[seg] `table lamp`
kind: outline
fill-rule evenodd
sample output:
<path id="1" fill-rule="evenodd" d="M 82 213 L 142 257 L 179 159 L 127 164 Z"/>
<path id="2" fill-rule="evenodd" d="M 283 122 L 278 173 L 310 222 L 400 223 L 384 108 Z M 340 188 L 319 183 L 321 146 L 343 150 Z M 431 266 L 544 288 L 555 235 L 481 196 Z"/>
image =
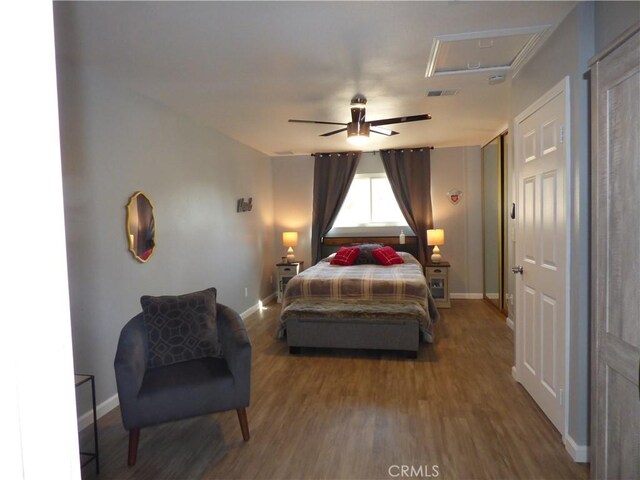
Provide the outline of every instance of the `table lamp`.
<path id="1" fill-rule="evenodd" d="M 442 258 L 440 254 L 439 246 L 444 244 L 444 229 L 428 229 L 427 232 L 427 242 L 429 246 L 434 246 L 433 251 L 431 258 L 431 263 L 439 263 Z"/>
<path id="2" fill-rule="evenodd" d="M 297 246 L 298 240 L 298 232 L 283 232 L 282 236 L 283 246 L 288 247 L 287 254 L 287 263 L 291 263 L 295 261 L 294 253 L 293 251 L 293 247 Z"/>

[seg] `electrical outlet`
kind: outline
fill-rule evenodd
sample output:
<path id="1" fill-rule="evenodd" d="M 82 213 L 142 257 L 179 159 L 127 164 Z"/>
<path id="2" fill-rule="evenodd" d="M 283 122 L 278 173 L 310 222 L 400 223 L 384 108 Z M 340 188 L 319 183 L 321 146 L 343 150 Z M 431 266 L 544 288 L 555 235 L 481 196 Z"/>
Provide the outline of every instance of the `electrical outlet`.
<path id="1" fill-rule="evenodd" d="M 248 297 L 248 289 L 246 286 L 244 290 L 245 296 L 246 297 Z"/>

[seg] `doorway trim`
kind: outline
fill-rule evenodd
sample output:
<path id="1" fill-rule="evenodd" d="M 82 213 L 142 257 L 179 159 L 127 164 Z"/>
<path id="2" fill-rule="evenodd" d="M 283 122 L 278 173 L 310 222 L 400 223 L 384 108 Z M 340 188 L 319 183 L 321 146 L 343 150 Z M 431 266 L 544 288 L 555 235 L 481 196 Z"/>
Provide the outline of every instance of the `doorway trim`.
<path id="1" fill-rule="evenodd" d="M 567 228 L 565 234 L 566 261 L 565 266 L 565 287 L 567 296 L 565 302 L 565 335 L 564 356 L 565 360 L 564 371 L 565 381 L 562 401 L 565 405 L 562 438 L 565 447 L 576 462 L 587 461 L 583 458 L 585 452 L 577 451 L 581 449 L 569 435 L 569 420 L 571 409 L 571 405 L 569 401 L 571 384 L 570 369 L 571 335 L 571 294 L 572 277 L 571 273 L 572 259 L 570 254 L 573 236 L 571 225 L 571 219 L 573 218 L 572 147 L 570 80 L 569 75 L 564 78 L 514 118 L 513 138 L 514 174 L 514 199 L 519 199 L 519 190 L 520 158 L 522 154 L 522 144 L 520 140 L 520 125 L 523 121 L 550 101 L 564 92 L 565 96 L 565 111 L 564 144 L 566 149 L 565 162 L 565 217 L 567 221 Z M 522 315 L 518 313 L 522 306 L 522 300 L 520 290 L 517 286 L 514 293 L 516 297 L 516 332 L 519 325 L 522 321 Z M 523 353 L 518 350 L 518 344 L 516 340 L 514 348 L 516 361 L 512 371 L 513 378 L 520 383 L 517 358 Z M 518 237 L 518 224 L 515 228 L 516 238 L 516 253 L 521 251 L 519 245 L 521 241 Z M 517 218 L 515 222 L 519 222 L 521 218 Z M 520 258 L 516 255 L 516 262 Z"/>

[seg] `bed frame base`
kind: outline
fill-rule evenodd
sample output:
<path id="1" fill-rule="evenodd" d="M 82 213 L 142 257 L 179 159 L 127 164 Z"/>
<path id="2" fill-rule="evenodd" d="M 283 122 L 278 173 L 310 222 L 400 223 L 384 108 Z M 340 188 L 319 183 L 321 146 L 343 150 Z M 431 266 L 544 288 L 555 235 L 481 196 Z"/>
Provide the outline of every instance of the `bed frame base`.
<path id="1" fill-rule="evenodd" d="M 286 322 L 288 347 L 291 354 L 300 353 L 300 347 L 333 348 L 390 350 L 398 350 L 406 352 L 408 358 L 416 358 L 419 347 L 419 326 L 417 321 L 409 319 L 373 320 L 353 319 L 349 320 L 313 319 L 290 319 Z"/>
<path id="2" fill-rule="evenodd" d="M 404 353 L 407 359 L 417 359 L 418 355 L 418 351 L 404 351 Z M 303 347 L 289 347 L 289 351 L 290 355 L 300 355 Z M 314 347 L 304 347 L 307 348 L 316 348 Z"/>

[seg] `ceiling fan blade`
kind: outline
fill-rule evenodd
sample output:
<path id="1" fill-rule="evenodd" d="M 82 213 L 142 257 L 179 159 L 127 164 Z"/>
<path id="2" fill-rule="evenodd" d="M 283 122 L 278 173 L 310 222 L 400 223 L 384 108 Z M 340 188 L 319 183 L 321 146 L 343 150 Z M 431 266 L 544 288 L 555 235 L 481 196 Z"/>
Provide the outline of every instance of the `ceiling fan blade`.
<path id="1" fill-rule="evenodd" d="M 323 134 L 319 135 L 324 137 L 333 135 L 338 133 L 343 132 L 347 130 L 347 128 L 343 128 Z"/>
<path id="2" fill-rule="evenodd" d="M 371 121 L 370 124 L 371 126 L 375 126 L 392 124 L 413 122 L 418 121 L 428 120 L 432 118 L 429 114 L 422 114 L 418 115 L 399 117 Z"/>
<path id="3" fill-rule="evenodd" d="M 333 122 L 319 121 L 303 120 L 289 119 L 288 122 L 295 123 L 306 123 L 317 124 L 336 125 L 348 125 L 345 123 Z"/>
<path id="4" fill-rule="evenodd" d="M 382 127 L 377 126 L 379 127 L 370 127 L 370 131 L 373 132 L 384 135 L 389 136 L 396 135 L 400 132 L 398 132 Z"/>

